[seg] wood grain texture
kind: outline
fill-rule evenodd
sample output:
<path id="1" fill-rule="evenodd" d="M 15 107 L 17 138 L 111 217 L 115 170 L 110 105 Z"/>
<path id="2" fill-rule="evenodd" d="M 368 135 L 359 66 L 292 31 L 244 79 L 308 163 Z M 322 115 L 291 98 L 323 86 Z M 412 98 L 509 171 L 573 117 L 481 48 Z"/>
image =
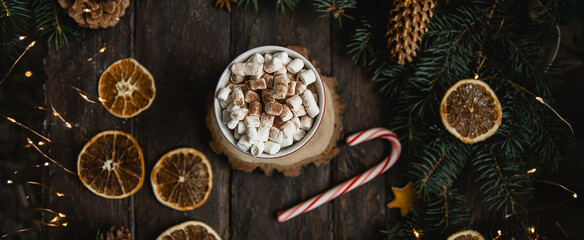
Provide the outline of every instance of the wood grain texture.
<path id="1" fill-rule="evenodd" d="M 102 30 L 85 30 L 82 35 L 72 40 L 69 47 L 64 49 L 51 48 L 45 62 L 48 78 L 46 83 L 47 95 L 60 113 L 76 126 L 82 137 L 69 130 L 56 117 L 48 116 L 44 132 L 56 142 L 48 149 L 51 156 L 63 163 L 68 168 L 76 171 L 77 154 L 88 139 L 100 131 L 114 129 L 130 132 L 136 137 L 144 152 L 146 167 L 146 177 L 143 187 L 132 197 L 121 200 L 110 200 L 97 197 L 83 187 L 78 178 L 54 166 L 44 175 L 43 182 L 51 190 L 75 194 L 69 197 L 58 198 L 54 195 L 45 195 L 42 202 L 49 208 L 63 212 L 69 216 L 69 225 L 65 228 L 43 228 L 43 239 L 94 239 L 98 229 L 104 229 L 112 225 L 122 225 L 130 228 L 136 239 L 153 239 L 169 227 L 187 220 L 201 220 L 214 228 L 223 239 L 372 239 L 379 238 L 387 220 L 400 214 L 384 207 L 392 198 L 389 188 L 397 179 L 400 162 L 385 175 L 333 201 L 284 223 L 277 223 L 276 213 L 322 192 L 374 165 L 388 153 L 389 147 L 382 141 L 371 141 L 349 149 L 342 141 L 338 144 L 341 153 L 329 163 L 318 166 L 310 165 L 302 169 L 298 177 L 288 178 L 279 173 L 267 176 L 258 170 L 248 173 L 231 169 L 226 157 L 214 154 L 209 148 L 210 132 L 205 126 L 206 98 L 214 89 L 221 72 L 234 57 L 251 48 L 264 45 L 302 45 L 308 48 L 310 60 L 320 69 L 322 74 L 337 77 L 340 101 L 345 107 L 343 121 L 345 136 L 371 127 L 383 126 L 388 116 L 383 98 L 363 68 L 352 63 L 345 47 L 350 33 L 337 27 L 337 23 L 315 12 L 310 1 L 301 1 L 294 12 L 278 14 L 273 3 L 262 4 L 259 10 L 235 8 L 231 14 L 213 7 L 214 1 L 196 0 L 151 1 L 133 1 L 119 25 L 113 28 Z M 173 210 L 160 204 L 154 196 L 149 178 L 153 166 L 163 154 L 180 147 L 193 147 L 204 153 L 212 164 L 214 175 L 213 189 L 207 202 L 195 210 L 184 212 Z M 151 107 L 134 118 L 125 120 L 112 116 L 101 105 L 87 103 L 73 90 L 60 83 L 72 85 L 97 96 L 97 82 L 101 73 L 113 62 L 125 57 L 133 57 L 149 70 L 155 78 L 157 94 Z M 88 64 L 82 63 L 105 45 L 114 44 Z"/>
<path id="2" fill-rule="evenodd" d="M 84 30 L 81 35 L 71 40 L 69 47 L 60 49 L 50 47 L 49 52 L 44 62 L 48 77 L 45 85 L 47 106 L 53 105 L 62 117 L 73 125 L 73 130 L 68 129 L 63 122 L 51 114 L 47 116 L 44 133 L 55 142 L 48 146 L 48 154 L 67 168 L 77 173 L 77 157 L 84 144 L 92 137 L 101 131 L 114 129 L 131 132 L 132 128 L 132 119 L 126 120 L 117 118 L 109 113 L 100 103 L 94 104 L 86 101 L 73 89 L 67 86 L 73 86 L 83 90 L 92 95 L 97 97 L 98 82 L 102 72 L 115 60 L 127 57 L 131 54 L 131 32 L 134 4 L 127 9 L 126 14 L 116 28 L 94 31 Z M 94 194 L 84 187 L 78 177 L 68 173 L 52 163 L 43 176 L 43 183 L 48 187 L 41 191 L 53 193 L 43 195 L 43 207 L 67 214 L 69 225 L 65 228 L 46 228 L 42 233 L 43 239 L 94 239 L 98 229 L 106 228 L 113 224 L 132 226 L 134 209 L 133 197 L 120 200 L 105 199 Z M 93 57 L 103 46 L 109 46 L 105 52 L 96 56 L 94 60 L 86 63 L 87 59 Z M 62 197 L 56 196 L 55 192 L 73 195 Z M 45 215 L 47 223 L 53 216 Z"/>
<path id="3" fill-rule="evenodd" d="M 204 153 L 211 163 L 214 177 L 213 188 L 205 204 L 194 210 L 182 212 L 163 206 L 154 197 L 150 180 L 136 197 L 136 228 L 141 230 L 136 232 L 136 239 L 149 239 L 161 233 L 167 228 L 187 220 L 200 220 L 214 228 L 220 236 L 229 240 L 229 182 L 230 170 L 225 161 L 210 151 L 208 144 L 209 134 L 205 126 L 204 118 L 206 110 L 205 101 L 207 93 L 213 91 L 225 64 L 229 62 L 229 32 L 221 29 L 229 29 L 229 15 L 222 11 L 214 10 L 211 2 L 206 0 L 196 1 L 139 1 L 137 8 L 134 51 L 134 57 L 150 70 L 156 80 L 157 94 L 156 99 L 150 108 L 135 118 L 134 132 L 139 142 L 143 142 L 143 147 L 146 158 L 146 168 L 148 179 L 153 166 L 160 157 L 171 150 L 181 147 L 192 147 Z"/>

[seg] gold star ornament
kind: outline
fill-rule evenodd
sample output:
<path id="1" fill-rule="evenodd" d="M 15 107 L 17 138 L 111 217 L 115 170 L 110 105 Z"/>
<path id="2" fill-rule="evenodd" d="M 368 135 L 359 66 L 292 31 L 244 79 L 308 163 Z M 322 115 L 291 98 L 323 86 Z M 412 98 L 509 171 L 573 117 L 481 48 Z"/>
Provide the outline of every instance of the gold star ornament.
<path id="1" fill-rule="evenodd" d="M 394 194 L 394 200 L 393 200 L 387 204 L 387 208 L 400 208 L 401 216 L 403 217 L 409 213 L 410 209 L 417 209 L 415 202 L 413 187 L 413 183 L 410 181 L 407 185 L 401 188 L 392 187 L 392 191 Z"/>

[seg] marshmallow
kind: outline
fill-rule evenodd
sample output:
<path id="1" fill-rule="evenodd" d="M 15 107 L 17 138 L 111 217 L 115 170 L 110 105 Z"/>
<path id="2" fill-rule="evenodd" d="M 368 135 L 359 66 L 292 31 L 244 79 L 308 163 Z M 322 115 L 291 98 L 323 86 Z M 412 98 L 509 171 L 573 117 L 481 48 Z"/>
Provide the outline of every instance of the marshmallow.
<path id="1" fill-rule="evenodd" d="M 264 63 L 265 63 L 269 62 L 273 60 L 273 55 L 268 53 L 264 55 Z"/>
<path id="2" fill-rule="evenodd" d="M 248 137 L 248 142 L 252 144 L 256 143 L 258 140 L 258 132 L 256 128 L 254 127 L 248 127 L 246 133 L 247 139 Z"/>
<path id="3" fill-rule="evenodd" d="M 246 133 L 247 128 L 243 122 L 239 121 L 235 129 L 235 133 L 240 134 L 238 135 L 242 135 L 242 134 Z"/>
<path id="4" fill-rule="evenodd" d="M 273 154 L 277 153 L 280 149 L 281 148 L 280 144 L 277 143 L 272 141 L 268 141 L 264 143 L 264 152 L 269 154 Z"/>
<path id="5" fill-rule="evenodd" d="M 295 93 L 296 86 L 296 82 L 294 81 L 289 81 L 288 84 L 288 90 L 286 95 L 289 96 L 293 96 Z"/>
<path id="6" fill-rule="evenodd" d="M 302 93 L 301 98 L 304 106 L 317 105 L 316 101 L 310 90 L 307 90 Z"/>
<path id="7" fill-rule="evenodd" d="M 255 54 L 248 58 L 248 60 L 246 62 L 258 63 L 263 64 L 265 59 L 263 58 L 265 57 L 258 53 Z"/>
<path id="8" fill-rule="evenodd" d="M 307 131 L 311 129 L 313 124 L 313 122 L 314 120 L 307 115 L 306 116 L 302 116 L 300 119 L 300 128 Z"/>
<path id="9" fill-rule="evenodd" d="M 264 142 L 258 141 L 258 142 L 254 143 L 251 148 L 250 150 L 253 156 L 257 156 L 263 152 L 265 148 Z"/>
<path id="10" fill-rule="evenodd" d="M 219 101 L 219 103 L 221 107 L 221 108 L 225 109 L 226 108 L 233 102 L 232 95 L 229 95 L 227 99 L 224 101 Z"/>
<path id="11" fill-rule="evenodd" d="M 225 110 L 222 110 L 222 121 L 225 125 L 226 124 L 231 120 L 230 112 L 227 109 L 223 109 Z"/>
<path id="12" fill-rule="evenodd" d="M 238 106 L 233 103 L 232 103 L 228 106 L 227 106 L 226 110 L 230 112 L 232 112 L 237 109 L 238 109 L 242 108 Z"/>
<path id="13" fill-rule="evenodd" d="M 287 122 L 285 122 L 280 128 L 280 129 L 284 134 L 285 136 L 290 137 L 295 133 L 297 129 L 294 123 L 293 123 L 289 121 Z"/>
<path id="14" fill-rule="evenodd" d="M 231 112 L 231 120 L 236 120 L 238 121 L 243 120 L 248 113 L 248 109 L 244 108 L 238 108 L 240 109 L 236 109 Z"/>
<path id="15" fill-rule="evenodd" d="M 260 76 L 264 73 L 263 70 L 263 64 L 254 62 L 247 62 L 249 63 L 245 63 L 244 70 L 244 75 L 247 76 Z"/>
<path id="16" fill-rule="evenodd" d="M 308 70 L 304 69 L 306 70 L 301 70 L 299 74 L 299 77 L 303 84 L 308 85 L 309 85 L 317 80 L 316 79 L 314 72 L 312 70 Z"/>
<path id="17" fill-rule="evenodd" d="M 307 113 L 304 106 L 301 105 L 301 106 L 296 109 L 291 109 L 292 112 L 294 116 L 299 118 L 300 117 L 305 116 Z"/>
<path id="18" fill-rule="evenodd" d="M 283 107 L 282 113 L 279 115 L 280 117 L 283 121 L 287 121 L 291 119 L 293 117 L 293 113 L 292 112 L 288 106 L 284 104 Z"/>
<path id="19" fill-rule="evenodd" d="M 301 70 L 304 66 L 304 62 L 300 59 L 297 58 L 293 60 L 287 65 L 287 70 L 291 73 L 295 74 Z"/>
<path id="20" fill-rule="evenodd" d="M 269 140 L 273 141 L 277 143 L 281 143 L 283 139 L 284 135 L 284 134 L 280 129 L 273 127 L 271 127 L 269 133 Z"/>
<path id="21" fill-rule="evenodd" d="M 251 148 L 252 144 L 248 141 L 248 137 L 246 135 L 242 135 L 237 143 L 237 146 L 241 149 L 245 151 L 247 151 Z"/>
<path id="22" fill-rule="evenodd" d="M 266 83 L 266 87 L 271 89 L 272 87 L 273 89 L 273 82 L 274 76 L 273 76 L 269 74 L 265 74 L 260 77 L 264 79 Z"/>
<path id="23" fill-rule="evenodd" d="M 272 73 L 276 71 L 281 68 L 282 68 L 283 64 L 282 65 L 282 60 L 279 58 L 273 58 L 273 59 L 265 64 L 264 67 L 265 72 L 270 73 Z"/>
<path id="24" fill-rule="evenodd" d="M 320 112 L 319 108 L 315 103 L 314 105 L 310 105 L 305 107 L 305 110 L 309 117 L 310 116 L 312 118 L 316 117 L 319 113 Z"/>
<path id="25" fill-rule="evenodd" d="M 255 91 L 249 90 L 245 93 L 245 102 L 249 103 L 254 102 L 259 102 L 260 100 L 260 96 Z"/>
<path id="26" fill-rule="evenodd" d="M 278 52 L 273 55 L 274 59 L 278 58 L 282 61 L 283 65 L 288 65 L 292 60 L 288 55 L 288 53 L 286 52 Z"/>
<path id="27" fill-rule="evenodd" d="M 283 107 L 280 103 L 274 100 L 265 104 L 265 112 L 269 114 L 275 115 L 279 115 L 282 113 Z"/>
<path id="28" fill-rule="evenodd" d="M 260 102 L 253 102 L 249 104 L 249 108 L 248 115 L 253 116 L 251 115 L 255 115 L 260 116 L 260 115 L 262 112 L 262 106 Z"/>
<path id="29" fill-rule="evenodd" d="M 244 122 L 247 128 L 255 128 L 260 126 L 260 120 L 258 115 L 254 115 L 252 116 L 247 116 L 244 118 Z"/>
<path id="30" fill-rule="evenodd" d="M 235 63 L 231 65 L 231 72 L 236 75 L 243 76 L 245 76 L 244 71 L 245 67 L 245 63 Z"/>
<path id="31" fill-rule="evenodd" d="M 237 120 L 231 119 L 233 120 L 231 120 L 227 123 L 227 127 L 230 129 L 233 129 L 238 125 L 239 121 Z"/>
<path id="32" fill-rule="evenodd" d="M 245 102 L 244 100 L 244 96 L 243 92 L 241 88 L 235 88 L 233 91 L 233 98 L 234 104 L 240 107 L 242 107 L 243 106 Z"/>
<path id="33" fill-rule="evenodd" d="M 306 131 L 302 129 L 300 129 L 296 131 L 297 132 L 293 134 L 293 139 L 294 141 L 298 141 L 302 140 L 305 136 L 306 135 Z"/>
<path id="34" fill-rule="evenodd" d="M 302 94 L 307 88 L 307 86 L 301 82 L 297 80 L 296 85 L 295 93 L 298 94 Z"/>
<path id="35" fill-rule="evenodd" d="M 274 121 L 272 126 L 278 128 L 282 126 L 285 122 L 283 121 L 282 120 L 280 117 L 276 117 L 275 116 Z"/>
<path id="36" fill-rule="evenodd" d="M 275 100 L 272 96 L 271 97 L 272 91 L 270 90 L 262 90 L 262 101 L 265 103 Z"/>
<path id="37" fill-rule="evenodd" d="M 258 129 L 258 141 L 264 142 L 269 140 L 269 137 L 270 127 L 266 127 L 260 126 Z"/>
<path id="38" fill-rule="evenodd" d="M 231 83 L 236 83 L 234 84 L 242 83 L 245 79 L 245 77 L 243 76 L 237 75 L 235 74 L 231 74 L 229 79 Z"/>
<path id="39" fill-rule="evenodd" d="M 282 66 L 282 67 L 274 72 L 273 73 L 274 76 L 283 75 L 285 75 L 286 77 L 287 70 L 285 66 Z"/>
<path id="40" fill-rule="evenodd" d="M 233 137 L 236 139 L 240 139 L 241 135 L 236 132 L 234 132 Z"/>
<path id="41" fill-rule="evenodd" d="M 274 79 L 272 95 L 271 96 L 276 99 L 283 99 L 286 97 L 288 90 L 288 80 L 286 76 L 284 75 L 279 75 L 274 78 Z"/>
<path id="42" fill-rule="evenodd" d="M 227 87 L 222 87 L 224 88 L 220 88 L 218 92 L 216 98 L 220 101 L 226 101 L 228 98 L 231 92 L 231 89 Z"/>
<path id="43" fill-rule="evenodd" d="M 274 119 L 275 117 L 276 116 L 265 113 L 263 113 L 261 114 L 260 127 L 272 127 L 273 125 Z"/>
<path id="44" fill-rule="evenodd" d="M 259 78 L 261 79 L 253 80 L 249 80 L 248 84 L 248 88 L 251 90 L 257 90 L 266 89 L 267 87 L 267 86 L 266 82 L 264 78 Z"/>
<path id="45" fill-rule="evenodd" d="M 284 136 L 283 141 L 282 139 L 281 147 L 287 147 L 293 144 L 294 141 L 292 136 Z"/>
<path id="46" fill-rule="evenodd" d="M 287 105 L 293 110 L 295 109 L 299 109 L 302 105 L 302 101 L 301 97 L 297 95 L 294 95 L 292 96 L 286 100 Z"/>
<path id="47" fill-rule="evenodd" d="M 294 124 L 297 129 L 300 128 L 301 123 L 299 117 L 294 117 L 289 121 L 293 123 L 294 123 Z"/>

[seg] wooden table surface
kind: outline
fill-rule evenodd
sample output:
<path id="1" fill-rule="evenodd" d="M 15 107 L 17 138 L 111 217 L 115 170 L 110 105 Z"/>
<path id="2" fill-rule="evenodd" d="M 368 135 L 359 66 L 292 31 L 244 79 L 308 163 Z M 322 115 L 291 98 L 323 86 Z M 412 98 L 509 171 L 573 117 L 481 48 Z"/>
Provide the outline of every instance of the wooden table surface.
<path id="1" fill-rule="evenodd" d="M 146 168 L 146 179 L 141 189 L 134 195 L 126 199 L 112 200 L 98 197 L 82 186 L 79 179 L 53 164 L 43 175 L 43 182 L 49 191 L 71 194 L 61 198 L 53 194 L 43 197 L 45 207 L 67 214 L 68 227 L 59 228 L 43 227 L 42 239 L 95 239 L 98 229 L 105 229 L 112 225 L 121 225 L 130 228 L 136 239 L 153 239 L 169 227 L 187 220 L 201 220 L 214 228 L 223 239 L 370 239 L 382 237 L 381 229 L 385 229 L 389 219 L 396 220 L 400 211 L 384 207 L 393 197 L 389 186 L 403 186 L 406 182 L 399 176 L 406 161 L 400 162 L 381 177 L 310 212 L 283 223 L 277 223 L 276 213 L 313 196 L 354 176 L 374 165 L 389 153 L 389 144 L 380 140 L 364 143 L 352 148 L 339 141 L 340 154 L 329 163 L 316 167 L 312 165 L 304 168 L 298 177 L 288 178 L 277 172 L 267 177 L 260 170 L 249 173 L 232 170 L 225 156 L 216 155 L 209 147 L 210 134 L 204 123 L 206 108 L 205 99 L 214 89 L 218 78 L 231 59 L 248 49 L 264 45 L 301 45 L 307 47 L 314 62 L 325 75 L 336 76 L 339 84 L 337 89 L 341 102 L 345 107 L 343 115 L 344 136 L 369 128 L 387 125 L 388 103 L 370 79 L 365 69 L 352 63 L 346 48 L 352 27 L 340 28 L 334 19 L 319 16 L 308 1 L 302 1 L 293 13 L 277 14 L 273 4 L 264 4 L 259 10 L 236 8 L 230 15 L 226 10 L 213 8 L 214 0 L 184 0 L 162 1 L 145 0 L 132 2 L 117 26 L 103 30 L 85 30 L 78 36 L 70 39 L 69 47 L 57 49 L 51 46 L 44 62 L 48 77 L 45 87 L 47 94 L 46 104 L 51 105 L 74 127 L 69 130 L 62 121 L 51 115 L 47 116 L 44 132 L 55 142 L 47 149 L 50 156 L 75 172 L 78 153 L 90 137 L 104 130 L 121 130 L 134 134 L 144 153 Z M 184 212 L 174 210 L 164 206 L 155 199 L 149 180 L 150 173 L 156 161 L 167 152 L 178 147 L 191 147 L 201 150 L 211 162 L 214 176 L 213 189 L 206 203 L 195 210 Z M 133 57 L 151 71 L 156 81 L 157 95 L 151 107 L 134 118 L 122 119 L 114 117 L 99 104 L 90 103 L 82 99 L 71 85 L 95 96 L 100 75 L 111 64 L 119 59 Z M 105 45 L 106 51 L 93 57 Z M 352 23 L 344 20 L 343 27 Z"/>

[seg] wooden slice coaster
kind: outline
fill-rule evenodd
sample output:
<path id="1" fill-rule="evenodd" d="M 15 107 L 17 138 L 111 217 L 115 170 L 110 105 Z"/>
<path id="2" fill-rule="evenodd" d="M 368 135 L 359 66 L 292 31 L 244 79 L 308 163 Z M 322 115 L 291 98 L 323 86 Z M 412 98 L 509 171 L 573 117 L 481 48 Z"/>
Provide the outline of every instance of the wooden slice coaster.
<path id="1" fill-rule="evenodd" d="M 305 146 L 293 153 L 282 157 L 269 159 L 263 158 L 257 158 L 242 152 L 235 147 L 224 137 L 219 128 L 218 124 L 215 120 L 212 101 L 209 101 L 206 122 L 207 126 L 211 133 L 210 148 L 218 154 L 222 154 L 227 156 L 233 169 L 250 172 L 257 168 L 262 169 L 267 176 L 274 170 L 278 171 L 289 177 L 295 177 L 299 175 L 302 167 L 312 163 L 318 166 L 329 161 L 338 154 L 339 150 L 336 146 L 341 137 L 342 129 L 341 112 L 343 108 L 335 89 L 337 82 L 336 78 L 321 75 L 325 87 L 326 101 L 326 105 L 323 119 L 319 128 L 314 135 Z M 296 46 L 290 48 L 306 56 L 306 50 Z"/>

